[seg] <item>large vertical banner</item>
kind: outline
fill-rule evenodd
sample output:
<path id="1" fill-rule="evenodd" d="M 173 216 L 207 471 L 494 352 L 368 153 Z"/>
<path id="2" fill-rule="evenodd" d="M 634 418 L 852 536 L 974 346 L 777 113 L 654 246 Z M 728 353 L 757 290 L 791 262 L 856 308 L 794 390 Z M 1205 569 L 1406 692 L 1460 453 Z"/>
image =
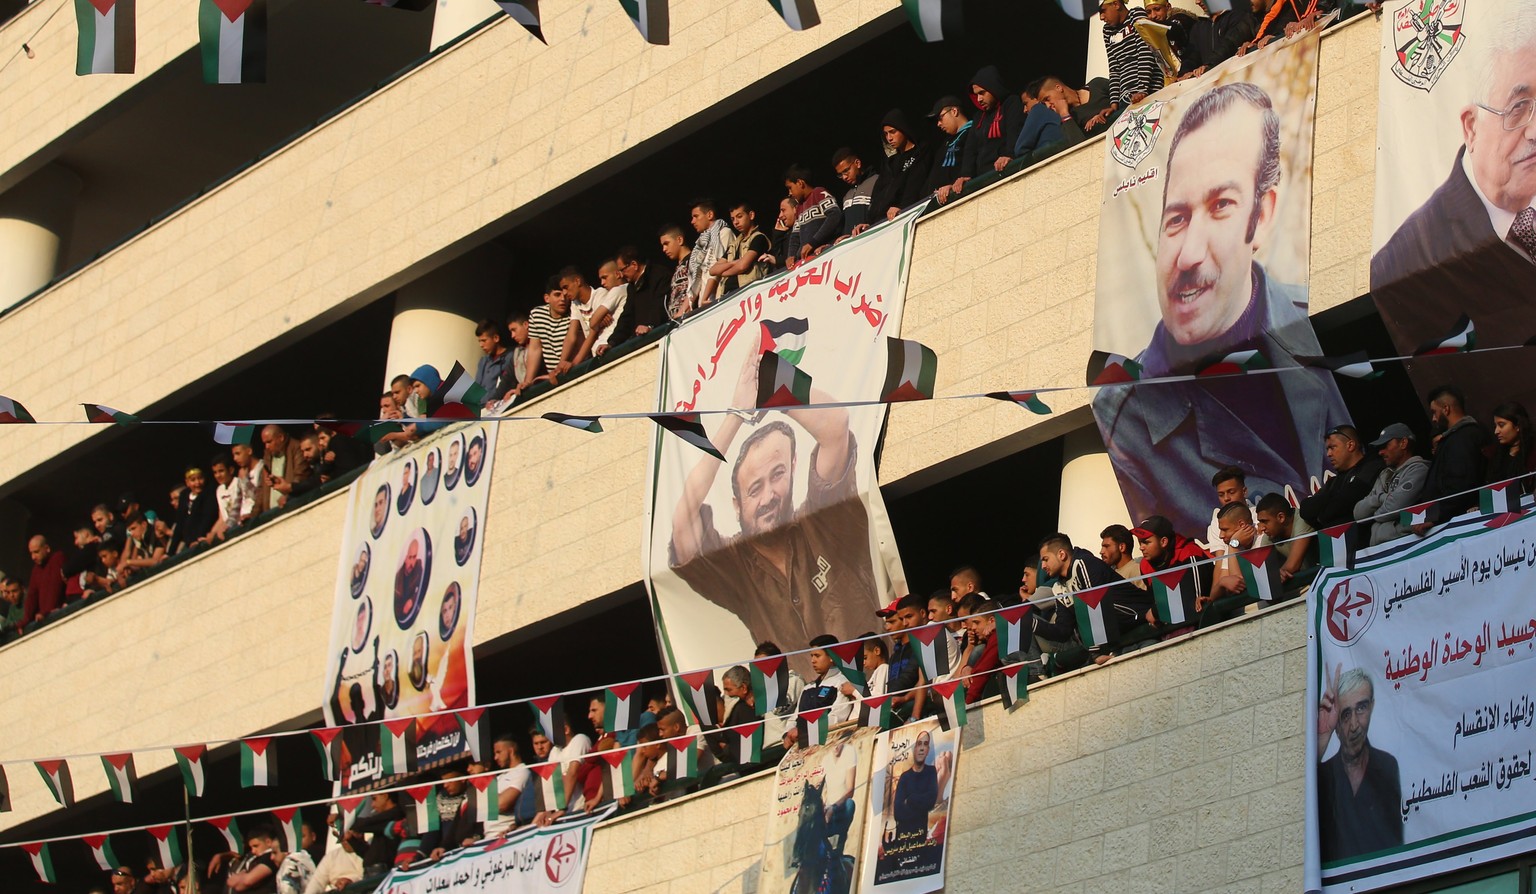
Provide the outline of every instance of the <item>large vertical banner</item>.
<path id="1" fill-rule="evenodd" d="M 1475 325 L 1477 347 L 1519 345 L 1536 333 L 1536 151 L 1532 83 L 1536 83 L 1536 7 L 1490 0 L 1416 0 L 1390 3 L 1382 19 L 1374 231 L 1369 284 L 1379 312 L 1400 351 L 1407 353 L 1457 332 L 1463 314 Z M 1410 362 L 1408 370 L 1421 395 L 1443 382 L 1460 385 L 1468 395 L 1470 412 L 1482 417 L 1504 400 L 1536 401 L 1536 351 L 1514 350 L 1467 356 L 1425 356 Z"/>
<path id="2" fill-rule="evenodd" d="M 409 449 L 377 461 L 351 485 L 340 559 L 323 703 L 328 725 L 363 724 L 468 707 L 474 703 L 474 680 L 470 653 L 496 433 L 495 424 L 469 423 L 450 427 Z M 405 772 L 407 766 L 384 766 L 377 724 L 346 731 L 341 758 L 342 789 L 356 791 Z M 428 767 L 469 753 L 457 719 L 451 714 L 417 720 L 404 731 L 410 766 Z"/>
<path id="3" fill-rule="evenodd" d="M 549 826 L 527 827 L 506 837 L 484 841 L 448 853 L 441 860 L 408 870 L 394 869 L 375 889 L 382 894 L 432 894 L 449 889 L 502 894 L 553 894 L 560 891 L 581 892 L 590 856 L 594 824 L 610 816 L 607 812 Z"/>
<path id="4" fill-rule="evenodd" d="M 894 894 L 922 894 L 942 890 L 956 766 L 960 745 L 961 729 L 944 731 L 937 719 L 931 718 L 879 734 L 875 743 L 870 785 L 871 797 L 859 891 L 879 891 Z"/>
<path id="5" fill-rule="evenodd" d="M 1132 519 L 1164 514 L 1183 532 L 1205 531 L 1214 501 L 1210 475 L 1227 464 L 1244 469 L 1252 493 L 1281 492 L 1289 485 L 1306 494 L 1305 484 L 1324 470 L 1324 433 L 1349 419 L 1330 372 L 1299 367 L 1296 357 L 1322 353 L 1308 316 L 1313 141 L 1319 36 L 1314 31 L 1230 61 L 1202 79 L 1175 83 L 1122 115 L 1108 136 L 1096 290 L 1094 349 L 1134 360 L 1142 378 L 1193 375 L 1236 353 L 1231 368 L 1283 367 L 1279 372 L 1102 388 L 1092 404 Z"/>
<path id="6" fill-rule="evenodd" d="M 830 734 L 827 742 L 817 747 L 791 750 L 781 761 L 771 789 L 768 825 L 759 891 L 787 894 L 806 891 L 849 892 L 859 876 L 858 864 L 870 801 L 868 797 L 871 760 L 877 730 L 869 727 L 846 727 Z"/>
<path id="7" fill-rule="evenodd" d="M 1310 629 L 1307 692 L 1307 891 L 1369 891 L 1529 851 L 1536 845 L 1536 777 L 1531 776 L 1536 736 L 1536 627 L 1530 595 L 1536 584 L 1536 515 L 1506 516 L 1461 518 L 1423 540 L 1410 539 L 1353 569 L 1327 569 L 1309 593 Z"/>
<path id="8" fill-rule="evenodd" d="M 811 402 L 878 401 L 888 392 L 889 337 L 899 335 L 916 210 L 842 244 L 802 267 L 759 282 L 691 319 L 666 339 L 657 408 L 698 423 L 724 461 L 677 435 L 658 428 L 653 442 L 645 559 L 659 637 L 668 663 L 675 670 L 733 664 L 768 639 L 787 651 L 801 649 L 821 633 L 847 640 L 875 627 L 875 610 L 907 590 L 879 489 L 873 460 L 887 410 L 883 405 L 755 412 L 760 388 Z M 778 384 L 758 382 L 760 360 L 769 353 L 803 373 Z M 810 672 L 799 655 L 794 660 L 802 674 Z M 690 416 L 694 410 L 736 410 Z"/>

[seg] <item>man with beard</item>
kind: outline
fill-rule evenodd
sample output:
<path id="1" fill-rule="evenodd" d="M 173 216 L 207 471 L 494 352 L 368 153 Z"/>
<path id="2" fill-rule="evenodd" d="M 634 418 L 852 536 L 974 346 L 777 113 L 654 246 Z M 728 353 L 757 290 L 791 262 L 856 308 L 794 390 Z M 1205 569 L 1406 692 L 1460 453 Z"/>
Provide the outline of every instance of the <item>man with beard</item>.
<path id="1" fill-rule="evenodd" d="M 1441 385 L 1430 392 L 1431 440 L 1434 452 L 1422 491 L 1418 497 L 1420 503 L 1435 501 L 1427 510 L 1425 522 L 1413 526 L 1413 532 L 1423 536 L 1435 525 L 1446 521 L 1478 505 L 1476 489 L 1485 481 L 1486 451 L 1492 441 L 1485 428 L 1465 412 L 1465 397 L 1455 386 Z"/>
<path id="2" fill-rule="evenodd" d="M 405 561 L 397 573 L 395 584 L 394 601 L 398 617 L 412 617 L 423 586 L 424 569 L 420 557 L 420 540 L 413 538 L 407 547 Z"/>
<path id="3" fill-rule="evenodd" d="M 815 438 L 805 504 L 796 510 L 793 493 L 797 458 L 796 431 L 780 419 L 758 426 L 743 443 L 731 473 L 733 501 L 741 532 L 727 539 L 720 534 L 706 499 L 722 464 L 712 457 L 703 457 L 688 476 L 673 516 L 669 566 L 699 594 L 736 615 L 747 627 L 754 641 L 769 640 L 803 642 L 827 632 L 844 641 L 856 635 L 879 605 L 869 546 L 869 521 L 855 482 L 858 446 L 850 428 L 846 409 L 785 410 L 787 416 Z M 756 403 L 758 384 L 758 355 L 750 351 L 739 376 L 732 407 L 750 407 Z M 722 455 L 727 455 L 744 422 L 738 415 L 726 415 L 711 439 Z M 812 389 L 811 402 L 830 402 L 833 398 Z"/>
<path id="4" fill-rule="evenodd" d="M 1359 667 L 1345 671 L 1340 664 L 1330 674 L 1325 664 L 1325 690 L 1318 707 L 1318 760 L 1317 781 L 1322 861 L 1329 862 L 1394 847 L 1403 844 L 1403 824 L 1399 767 L 1394 756 L 1369 744 L 1368 733 L 1374 706 L 1374 685 L 1369 675 Z M 1322 758 L 1336 734 L 1340 746 L 1336 754 L 1324 762 Z"/>

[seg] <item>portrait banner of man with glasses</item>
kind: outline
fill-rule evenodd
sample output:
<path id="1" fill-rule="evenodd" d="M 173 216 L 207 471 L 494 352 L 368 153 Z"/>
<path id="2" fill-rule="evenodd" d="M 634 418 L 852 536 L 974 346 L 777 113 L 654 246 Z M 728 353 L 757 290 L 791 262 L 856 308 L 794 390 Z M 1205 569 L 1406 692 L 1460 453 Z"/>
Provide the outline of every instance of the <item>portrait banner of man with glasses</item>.
<path id="1" fill-rule="evenodd" d="M 1475 325 L 1478 348 L 1520 344 L 1536 333 L 1536 83 L 1536 6 L 1469 0 L 1416 0 L 1389 4 L 1383 19 L 1379 93 L 1375 215 L 1370 285 L 1375 303 L 1397 347 L 1404 353 L 1451 334 L 1464 313 Z M 1536 352 L 1512 351 L 1462 357 L 1427 357 L 1412 361 L 1408 370 L 1421 396 L 1444 382 L 1455 382 L 1468 394 L 1467 412 L 1484 418 L 1496 403 L 1536 400 Z"/>
<path id="2" fill-rule="evenodd" d="M 1306 685 L 1306 828 L 1305 891 L 1327 894 L 1378 890 L 1531 850 L 1536 826 L 1532 746 L 1536 720 L 1536 624 L 1530 620 L 1530 575 L 1536 574 L 1536 516 L 1529 515 L 1492 529 L 1477 517 L 1454 521 L 1423 540 L 1409 540 L 1362 553 L 1354 568 L 1327 568 L 1310 591 Z"/>

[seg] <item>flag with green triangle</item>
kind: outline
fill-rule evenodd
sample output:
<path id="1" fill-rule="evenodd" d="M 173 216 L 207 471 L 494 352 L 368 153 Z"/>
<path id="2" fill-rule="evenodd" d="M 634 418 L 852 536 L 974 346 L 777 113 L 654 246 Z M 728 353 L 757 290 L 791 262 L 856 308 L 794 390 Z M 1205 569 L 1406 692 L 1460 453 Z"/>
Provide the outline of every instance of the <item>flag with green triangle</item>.
<path id="1" fill-rule="evenodd" d="M 755 710 L 758 715 L 762 716 L 785 705 L 788 698 L 789 668 L 786 656 L 776 655 L 754 659 L 750 662 L 751 682 L 754 694 Z"/>
<path id="2" fill-rule="evenodd" d="M 320 757 L 323 777 L 332 781 L 338 781 L 341 762 L 342 730 L 338 727 L 311 729 L 311 736 Z"/>
<path id="3" fill-rule="evenodd" d="M 42 882 L 50 884 L 57 884 L 57 878 L 48 844 L 43 842 L 21 844 L 21 848 L 29 855 L 35 871 Z"/>
<path id="4" fill-rule="evenodd" d="M 468 781 L 473 790 L 473 805 L 475 812 L 475 822 L 482 824 L 494 822 L 500 820 L 499 799 L 499 786 L 497 774 L 471 776 Z"/>
<path id="5" fill-rule="evenodd" d="M 712 671 L 706 670 L 680 674 L 676 676 L 678 702 L 686 710 L 691 722 L 701 727 L 709 727 L 717 725 L 721 722 L 715 696 L 716 690 Z"/>
<path id="6" fill-rule="evenodd" d="M 266 0 L 200 0 L 198 22 L 203 79 L 206 84 L 231 84 L 264 83 L 266 79 L 267 11 Z"/>
<path id="7" fill-rule="evenodd" d="M 902 0 L 902 5 L 914 30 L 922 41 L 930 43 L 958 37 L 963 34 L 962 0 Z"/>
<path id="8" fill-rule="evenodd" d="M 611 797 L 615 798 L 626 797 L 633 797 L 636 791 L 633 772 L 632 755 L 628 749 L 616 749 L 600 753 L 598 756 L 607 770 L 607 780 Z"/>
<path id="9" fill-rule="evenodd" d="M 18 401 L 0 395 L 0 424 L 36 423 L 35 419 Z"/>
<path id="10" fill-rule="evenodd" d="M 302 817 L 297 806 L 272 809 L 272 815 L 276 818 L 278 827 L 283 834 L 284 842 L 284 850 L 289 853 L 295 852 L 299 849 L 302 838 Z"/>
<path id="11" fill-rule="evenodd" d="M 937 363 L 936 352 L 917 341 L 887 336 L 887 371 L 881 393 L 883 401 L 892 402 L 914 401 L 931 399 L 934 393 Z"/>
<path id="12" fill-rule="evenodd" d="M 173 750 L 187 790 L 192 797 L 202 797 L 205 781 L 203 762 L 206 752 L 206 745 L 177 746 Z"/>
<path id="13" fill-rule="evenodd" d="M 76 75 L 103 74 L 130 74 L 134 72 L 136 45 L 135 0 L 75 0 L 74 5 L 78 32 Z"/>
<path id="14" fill-rule="evenodd" d="M 655 45 L 666 45 L 670 43 L 669 13 L 668 0 L 619 0 L 620 5 L 646 42 Z"/>
<path id="15" fill-rule="evenodd" d="M 785 320 L 760 322 L 759 353 L 775 353 L 791 364 L 800 364 L 806 348 L 809 324 L 805 318 L 790 318 Z"/>
<path id="16" fill-rule="evenodd" d="M 88 421 L 94 423 L 111 423 L 123 425 L 132 425 L 141 421 L 138 417 L 112 408 L 104 405 L 86 403 L 81 405 L 84 409 Z"/>
<path id="17" fill-rule="evenodd" d="M 55 801 L 67 808 L 74 805 L 74 793 L 70 771 L 67 761 L 62 759 L 44 760 L 34 762 L 38 770 Z"/>
<path id="18" fill-rule="evenodd" d="M 697 758 L 698 754 L 697 739 L 693 736 L 684 736 L 663 741 L 663 753 L 665 770 L 668 780 L 690 779 L 698 776 Z"/>
<path id="19" fill-rule="evenodd" d="M 868 683 L 862 665 L 863 652 L 865 643 L 861 641 L 842 642 L 825 647 L 824 652 L 831 660 L 834 666 L 856 689 L 863 690 Z"/>
<path id="20" fill-rule="evenodd" d="M 137 777 L 132 753 L 123 753 L 119 754 L 103 754 L 101 759 L 109 786 L 116 800 L 122 803 L 132 803 L 137 789 Z"/>
<path id="21" fill-rule="evenodd" d="M 597 416 L 582 416 L 570 415 L 554 412 L 545 412 L 540 418 L 591 433 L 600 433 L 604 430 Z"/>
<path id="22" fill-rule="evenodd" d="M 1000 693 L 1006 710 L 1011 711 L 1029 700 L 1027 664 L 1021 662 L 1000 667 L 997 674 L 1001 684 Z"/>
<path id="23" fill-rule="evenodd" d="M 530 772 L 539 780 L 539 808 L 541 812 L 565 810 L 567 804 L 565 796 L 564 778 L 561 766 L 553 762 L 529 765 Z"/>
<path id="24" fill-rule="evenodd" d="M 243 739 L 240 744 L 241 776 L 241 784 L 243 788 L 277 785 L 277 775 L 277 766 L 273 745 L 274 739 L 269 737 Z"/>
<path id="25" fill-rule="evenodd" d="M 1041 400 L 1036 391 L 997 391 L 987 393 L 986 397 L 1013 403 L 1037 415 L 1049 415 L 1052 411 L 1050 407 Z"/>
<path id="26" fill-rule="evenodd" d="M 477 762 L 482 761 L 483 745 L 483 731 L 481 722 L 486 709 L 482 707 L 459 709 L 455 715 L 466 743 L 470 750 L 471 758 Z"/>
<path id="27" fill-rule="evenodd" d="M 177 833 L 177 827 L 172 825 L 149 826 L 145 830 L 150 836 L 155 846 L 161 868 L 168 868 L 178 866 L 182 861 L 182 851 L 180 837 Z"/>
<path id="28" fill-rule="evenodd" d="M 892 697 L 889 693 L 876 696 L 865 697 L 860 700 L 858 723 L 859 727 L 869 727 L 887 731 L 892 728 Z"/>
<path id="29" fill-rule="evenodd" d="M 815 6 L 814 0 L 769 0 L 769 2 L 791 30 L 799 31 L 814 27 L 820 24 L 819 14 Z"/>
<path id="30" fill-rule="evenodd" d="M 762 353 L 759 363 L 759 375 L 756 408 L 797 407 L 810 403 L 811 377 L 797 366 L 775 352 Z"/>
<path id="31" fill-rule="evenodd" d="M 964 680 L 954 679 L 948 681 L 932 683 L 930 688 L 938 696 L 939 718 L 942 727 L 946 730 L 954 730 L 965 726 L 967 721 Z"/>
<path id="32" fill-rule="evenodd" d="M 830 723 L 830 708 L 824 707 L 798 713 L 796 719 L 799 748 L 806 749 L 819 746 L 825 743 L 828 735 Z"/>
<path id="33" fill-rule="evenodd" d="M 90 848 L 93 857 L 100 869 L 104 871 L 112 871 L 122 865 L 118 860 L 110 844 L 108 834 L 82 836 L 82 840 Z"/>

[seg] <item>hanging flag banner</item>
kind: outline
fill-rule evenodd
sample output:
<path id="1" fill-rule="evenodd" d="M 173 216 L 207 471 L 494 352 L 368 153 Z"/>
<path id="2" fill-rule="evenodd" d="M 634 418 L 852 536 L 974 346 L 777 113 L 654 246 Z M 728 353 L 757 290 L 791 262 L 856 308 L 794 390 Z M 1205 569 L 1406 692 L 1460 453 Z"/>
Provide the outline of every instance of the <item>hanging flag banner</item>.
<path id="1" fill-rule="evenodd" d="M 876 735 L 870 781 L 870 809 L 867 814 L 859 891 L 884 891 L 899 894 L 927 894 L 944 888 L 944 870 L 955 766 L 960 745 L 960 729 L 942 730 L 938 719 L 930 718 Z"/>
<path id="2" fill-rule="evenodd" d="M 826 743 L 812 748 L 790 750 L 781 761 L 771 788 L 765 849 L 761 862 L 762 876 L 756 888 L 761 891 L 854 891 L 869 803 L 869 780 L 874 744 L 878 731 L 872 728 L 846 727 L 833 731 Z"/>
<path id="3" fill-rule="evenodd" d="M 668 414 L 686 414 L 697 408 L 736 408 L 740 412 L 697 417 L 714 449 L 725 461 L 659 427 L 653 430 L 648 500 L 649 537 L 644 554 L 653 609 L 665 658 L 672 671 L 731 664 L 764 639 L 797 650 L 822 633 L 849 640 L 870 628 L 876 610 L 908 590 L 875 474 L 875 450 L 885 418 L 886 407 L 798 409 L 804 398 L 819 402 L 878 400 L 886 386 L 890 337 L 899 336 L 916 209 L 835 248 L 794 270 L 757 282 L 689 319 L 665 340 L 657 406 Z M 789 661 L 808 680 L 812 675 L 805 655 Z"/>
<path id="4" fill-rule="evenodd" d="M 1529 596 L 1536 581 L 1536 515 L 1517 518 L 1460 517 L 1421 541 L 1411 539 L 1357 559 L 1355 568 L 1325 568 L 1307 596 L 1312 634 L 1308 637 L 1306 751 L 1306 891 L 1368 892 L 1527 852 L 1536 846 L 1536 781 L 1531 750 L 1536 713 L 1536 629 Z"/>
<path id="5" fill-rule="evenodd" d="M 350 486 L 325 674 L 324 707 L 327 725 L 345 727 L 338 757 L 341 793 L 390 783 L 382 752 L 379 721 L 471 707 L 475 700 L 470 653 L 497 425 L 469 422 L 448 427 L 407 450 L 376 462 Z M 424 771 L 472 753 L 458 716 L 447 713 L 415 721 L 413 770 Z"/>
<path id="6" fill-rule="evenodd" d="M 1532 112 L 1526 72 L 1536 60 L 1536 50 L 1528 36 L 1536 25 L 1536 10 L 1519 4 L 1393 1 L 1381 17 L 1371 297 L 1395 345 L 1405 354 L 1454 330 L 1463 314 L 1475 324 L 1478 347 L 1517 346 L 1536 333 L 1536 179 L 1528 173 Z M 1510 350 L 1470 356 L 1444 355 L 1417 357 L 1406 368 L 1421 397 L 1440 384 L 1455 383 L 1468 395 L 1468 412 L 1488 425 L 1495 402 L 1536 402 L 1536 350 Z"/>
<path id="7" fill-rule="evenodd" d="M 1313 144 L 1319 35 L 1312 31 L 1228 62 L 1208 77 L 1174 83 L 1120 116 L 1108 135 L 1100 229 L 1093 348 L 1121 358 L 1109 380 L 1131 383 L 1097 391 L 1092 408 L 1132 519 L 1166 515 L 1180 532 L 1205 531 L 1210 520 L 1212 474 L 1227 464 L 1243 469 L 1250 493 L 1282 493 L 1288 485 L 1305 494 L 1307 481 L 1325 470 L 1324 431 L 1350 420 L 1331 371 L 1315 368 L 1269 375 L 1254 365 L 1290 370 L 1302 366 L 1297 358 L 1323 354 L 1308 316 Z M 1205 373 L 1214 368 L 1230 375 L 1176 383 L 1136 384 L 1136 379 Z"/>
<path id="8" fill-rule="evenodd" d="M 501 894 L 547 894 L 558 891 L 581 892 L 589 858 L 594 824 L 610 815 L 609 811 L 546 827 L 530 826 L 503 839 L 490 839 L 449 853 L 435 863 L 409 870 L 394 869 L 377 887 L 378 894 L 430 894 L 449 889 L 497 892 Z"/>

